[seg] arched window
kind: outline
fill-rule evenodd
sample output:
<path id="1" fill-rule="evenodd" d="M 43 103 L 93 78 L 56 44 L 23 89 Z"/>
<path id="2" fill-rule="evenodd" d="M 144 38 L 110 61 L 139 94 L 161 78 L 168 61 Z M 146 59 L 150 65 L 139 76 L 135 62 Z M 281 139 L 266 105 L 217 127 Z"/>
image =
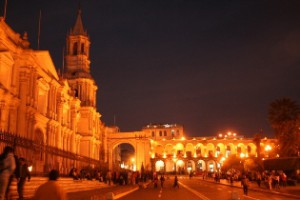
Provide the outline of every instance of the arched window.
<path id="1" fill-rule="evenodd" d="M 81 54 L 85 54 L 84 43 L 82 43 L 81 46 Z"/>
<path id="2" fill-rule="evenodd" d="M 77 42 L 75 42 L 73 48 L 73 55 L 77 55 L 78 53 L 78 46 Z"/>

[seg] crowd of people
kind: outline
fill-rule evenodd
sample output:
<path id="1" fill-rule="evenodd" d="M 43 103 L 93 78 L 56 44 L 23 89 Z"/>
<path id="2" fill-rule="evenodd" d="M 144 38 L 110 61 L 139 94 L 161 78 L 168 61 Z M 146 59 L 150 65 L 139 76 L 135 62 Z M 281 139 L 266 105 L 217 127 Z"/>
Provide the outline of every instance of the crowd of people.
<path id="1" fill-rule="evenodd" d="M 152 178 L 150 174 L 151 173 L 146 172 L 140 173 L 139 171 L 123 170 L 115 170 L 113 171 L 105 169 L 104 170 L 96 169 L 82 168 L 84 169 L 79 170 L 76 168 L 72 168 L 69 175 L 71 177 L 75 180 L 98 180 L 98 181 L 106 183 L 110 185 L 112 184 L 117 185 L 115 184 L 122 185 L 133 185 L 137 184 L 141 181 L 144 182 Z"/>

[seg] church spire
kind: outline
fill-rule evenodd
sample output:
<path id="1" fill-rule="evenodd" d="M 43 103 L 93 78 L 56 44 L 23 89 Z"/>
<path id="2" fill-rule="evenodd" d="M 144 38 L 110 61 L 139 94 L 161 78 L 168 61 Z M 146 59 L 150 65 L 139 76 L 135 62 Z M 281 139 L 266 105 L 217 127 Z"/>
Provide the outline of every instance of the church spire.
<path id="1" fill-rule="evenodd" d="M 74 26 L 72 30 L 71 31 L 71 35 L 82 35 L 87 36 L 87 32 L 85 31 L 83 26 L 81 14 L 82 14 L 81 8 L 80 4 L 77 12 L 77 18 Z"/>

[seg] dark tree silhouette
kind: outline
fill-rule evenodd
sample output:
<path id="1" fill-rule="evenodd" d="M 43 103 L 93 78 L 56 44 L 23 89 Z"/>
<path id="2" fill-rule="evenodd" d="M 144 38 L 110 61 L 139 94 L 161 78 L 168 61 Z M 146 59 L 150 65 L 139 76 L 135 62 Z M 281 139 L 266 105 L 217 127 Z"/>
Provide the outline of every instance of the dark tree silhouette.
<path id="1" fill-rule="evenodd" d="M 284 98 L 276 100 L 270 104 L 269 113 L 269 121 L 275 133 L 275 135 L 278 140 L 279 148 L 278 147 L 279 152 L 278 152 L 281 157 L 294 156 L 298 155 L 299 147 L 300 146 L 299 139 L 299 120 L 300 112 L 299 107 L 296 102 L 291 100 L 288 98 Z"/>

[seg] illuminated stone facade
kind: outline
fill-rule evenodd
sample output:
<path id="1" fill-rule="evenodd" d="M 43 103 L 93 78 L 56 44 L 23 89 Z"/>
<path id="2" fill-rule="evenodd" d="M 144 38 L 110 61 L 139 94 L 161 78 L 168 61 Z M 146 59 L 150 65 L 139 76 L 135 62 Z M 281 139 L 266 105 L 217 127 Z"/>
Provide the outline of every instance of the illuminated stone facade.
<path id="1" fill-rule="evenodd" d="M 5 22 L 3 18 L 0 18 L 0 105 L 0 131 L 7 132 L 17 135 L 22 138 L 29 139 L 40 145 L 41 151 L 34 149 L 34 153 L 30 153 L 29 149 L 17 147 L 16 152 L 18 155 L 26 158 L 31 162 L 36 173 L 41 173 L 52 168 L 60 169 L 63 173 L 67 173 L 73 166 L 78 167 L 79 163 L 68 161 L 58 157 L 49 156 L 44 153 L 44 146 L 49 146 L 96 160 L 105 160 L 104 144 L 106 128 L 100 119 L 101 116 L 96 107 L 96 96 L 97 86 L 90 73 L 89 46 L 90 42 L 81 22 L 81 14 L 79 10 L 75 25 L 67 37 L 67 46 L 65 60 L 66 66 L 63 75 L 58 74 L 48 51 L 42 50 L 34 50 L 30 48 L 26 33 L 22 36 L 11 29 Z M 2 147 L 6 144 L 0 143 Z"/>
<path id="2" fill-rule="evenodd" d="M 258 154 L 256 146 L 252 138 L 245 138 L 234 133 L 228 133 L 214 137 L 197 137 L 191 138 L 185 137 L 183 126 L 178 124 L 156 124 L 145 126 L 141 131 L 131 132 L 119 132 L 115 131 L 108 135 L 108 141 L 110 160 L 109 164 L 110 168 L 115 168 L 114 159 L 112 159 L 114 148 L 123 143 L 127 143 L 131 144 L 135 151 L 135 164 L 137 170 L 141 169 L 142 165 L 148 170 L 160 171 L 168 173 L 173 172 L 179 172 L 186 173 L 189 171 L 199 172 L 208 171 L 214 172 L 218 170 L 223 161 L 231 155 L 244 159 L 253 157 L 257 157 Z M 275 148 L 276 140 L 272 139 L 262 138 L 260 144 L 260 151 L 259 153 L 262 158 L 269 157 L 269 151 Z"/>
<path id="3" fill-rule="evenodd" d="M 224 160 L 230 156 L 233 155 L 239 158 L 244 158 L 257 157 L 257 148 L 253 141 L 253 138 L 245 138 L 236 136 L 232 138 L 208 137 L 203 137 L 187 138 L 183 137 L 179 138 L 167 139 L 150 140 L 151 146 L 151 152 L 150 150 L 152 167 L 157 171 L 172 172 L 176 171 L 185 173 L 190 170 L 196 172 L 209 171 L 216 172 Z M 262 158 L 270 156 L 268 150 L 273 148 L 274 150 L 276 141 L 273 139 L 268 139 L 266 138 L 261 140 L 260 147 L 260 155 Z"/>

